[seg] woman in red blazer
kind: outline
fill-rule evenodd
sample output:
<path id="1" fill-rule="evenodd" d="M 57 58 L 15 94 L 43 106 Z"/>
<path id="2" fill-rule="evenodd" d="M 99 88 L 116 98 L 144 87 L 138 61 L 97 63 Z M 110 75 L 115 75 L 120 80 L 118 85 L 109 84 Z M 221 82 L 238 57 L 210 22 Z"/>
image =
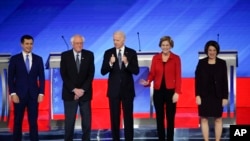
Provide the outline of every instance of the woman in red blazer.
<path id="1" fill-rule="evenodd" d="M 167 120 L 167 141 L 173 141 L 174 133 L 174 127 L 176 108 L 176 103 L 181 92 L 181 61 L 179 56 L 175 54 L 170 51 L 173 47 L 174 43 L 170 36 L 163 36 L 160 40 L 159 45 L 163 52 L 157 54 L 153 56 L 150 72 L 147 80 L 141 80 L 141 84 L 145 86 L 149 86 L 152 81 L 154 81 L 154 89 L 153 100 L 156 112 L 157 127 L 158 137 L 160 141 L 166 140 L 165 139 L 164 118 L 164 114 L 166 114 Z M 165 104 L 166 105 L 165 112 L 164 110 Z"/>

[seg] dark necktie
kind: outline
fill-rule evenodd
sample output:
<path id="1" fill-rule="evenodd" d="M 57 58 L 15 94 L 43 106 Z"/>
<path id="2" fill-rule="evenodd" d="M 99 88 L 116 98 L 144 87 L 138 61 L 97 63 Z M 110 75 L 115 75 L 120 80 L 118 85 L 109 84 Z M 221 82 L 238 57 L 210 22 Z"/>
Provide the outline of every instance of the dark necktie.
<path id="1" fill-rule="evenodd" d="M 80 64 L 79 55 L 78 53 L 76 56 L 76 62 L 77 70 L 79 73 L 80 68 Z"/>
<path id="2" fill-rule="evenodd" d="M 120 70 L 122 66 L 122 61 L 121 52 L 121 48 L 118 53 L 118 59 Z"/>
<path id="3" fill-rule="evenodd" d="M 26 55 L 26 61 L 25 61 L 27 72 L 31 71 L 30 70 L 30 64 L 29 59 L 29 55 Z"/>

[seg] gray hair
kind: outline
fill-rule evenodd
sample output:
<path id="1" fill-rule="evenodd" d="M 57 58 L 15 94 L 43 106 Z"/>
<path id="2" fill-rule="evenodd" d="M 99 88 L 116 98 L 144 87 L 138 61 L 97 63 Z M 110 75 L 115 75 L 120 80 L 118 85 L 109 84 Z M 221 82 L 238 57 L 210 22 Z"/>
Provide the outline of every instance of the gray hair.
<path id="1" fill-rule="evenodd" d="M 122 35 L 124 38 L 125 40 L 126 38 L 126 36 L 124 32 L 120 30 L 116 31 L 113 33 L 113 35 L 118 34 Z"/>

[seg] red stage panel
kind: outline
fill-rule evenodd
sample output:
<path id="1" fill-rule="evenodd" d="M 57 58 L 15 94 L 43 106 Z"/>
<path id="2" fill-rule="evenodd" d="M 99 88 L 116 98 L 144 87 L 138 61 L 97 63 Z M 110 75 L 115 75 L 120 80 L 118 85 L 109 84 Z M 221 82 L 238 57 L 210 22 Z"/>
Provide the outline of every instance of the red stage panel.
<path id="1" fill-rule="evenodd" d="M 246 124 L 250 125 L 250 113 L 249 115 L 250 107 L 250 99 L 249 95 L 250 93 L 250 78 L 237 78 L 237 83 L 236 100 L 236 123 L 239 124 Z"/>
<path id="2" fill-rule="evenodd" d="M 197 107 L 195 103 L 194 84 L 194 78 L 182 78 L 182 93 L 179 98 L 179 101 L 177 105 L 176 122 L 176 128 L 197 128 L 199 120 L 197 112 Z M 106 96 L 107 84 L 107 79 L 96 79 L 93 83 L 93 91 L 94 89 L 92 104 L 92 125 L 93 129 L 105 129 L 110 128 L 110 124 L 108 100 Z M 250 124 L 250 118 L 249 114 L 245 114 L 250 110 L 250 104 L 249 100 L 250 88 L 249 86 L 250 82 L 250 78 L 237 78 L 236 101 L 237 105 L 236 106 L 236 124 Z M 49 124 L 50 118 L 50 82 L 46 80 L 46 87 L 44 101 L 40 104 L 39 109 L 39 120 L 38 122 L 40 131 L 50 130 Z M 134 113 L 134 118 L 148 118 L 150 117 L 149 113 Z M 10 121 L 9 126 L 10 130 L 14 129 L 13 128 L 13 106 L 11 105 Z M 27 116 L 25 116 L 24 121 L 23 131 L 28 131 L 28 127 Z M 64 119 L 63 115 L 58 115 L 57 119 Z"/>
<path id="3" fill-rule="evenodd" d="M 250 107 L 250 95 L 249 97 L 250 93 L 250 78 L 237 78 L 236 84 L 237 82 L 236 95 L 236 107 Z"/>

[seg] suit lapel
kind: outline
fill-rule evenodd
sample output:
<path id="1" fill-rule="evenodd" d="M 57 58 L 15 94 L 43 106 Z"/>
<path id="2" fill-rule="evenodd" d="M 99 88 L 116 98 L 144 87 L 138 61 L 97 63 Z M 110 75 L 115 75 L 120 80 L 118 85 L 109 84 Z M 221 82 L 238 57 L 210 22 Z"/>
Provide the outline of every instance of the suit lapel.
<path id="1" fill-rule="evenodd" d="M 23 64 L 19 67 L 23 67 L 21 68 L 26 71 L 27 74 L 28 72 L 26 66 L 25 59 L 24 61 L 23 54 L 21 52 L 18 57 L 19 57 L 19 59 L 22 63 Z"/>
<path id="2" fill-rule="evenodd" d="M 86 57 L 85 53 L 82 49 L 80 59 L 80 65 L 79 74 L 81 72 L 84 61 L 84 57 Z"/>
<path id="3" fill-rule="evenodd" d="M 76 57 L 74 54 L 73 49 L 72 49 L 70 54 L 69 57 L 70 61 L 68 62 L 72 62 L 74 64 L 73 67 L 74 65 L 74 70 L 76 73 L 77 75 L 77 69 L 76 60 L 75 56 Z M 79 67 L 81 68 L 81 66 Z M 80 70 L 81 70 L 82 69 L 80 69 Z M 80 72 L 80 71 L 79 70 L 79 72 Z"/>
<path id="4" fill-rule="evenodd" d="M 116 58 L 117 59 L 118 59 L 117 52 L 116 53 L 116 48 L 114 46 L 114 49 L 112 51 L 111 56 L 113 53 Z"/>
<path id="5" fill-rule="evenodd" d="M 115 47 L 114 48 L 111 55 L 114 54 L 116 59 L 115 64 L 114 62 L 114 67 L 118 67 L 116 68 L 120 69 L 118 59 L 118 55 L 116 50 L 117 50 Z M 123 65 L 122 64 L 122 66 L 123 66 Z"/>
<path id="6" fill-rule="evenodd" d="M 37 63 L 35 63 L 36 59 L 32 53 L 31 52 L 32 60 L 32 65 L 31 65 L 29 73 L 33 70 L 33 66 Z"/>

